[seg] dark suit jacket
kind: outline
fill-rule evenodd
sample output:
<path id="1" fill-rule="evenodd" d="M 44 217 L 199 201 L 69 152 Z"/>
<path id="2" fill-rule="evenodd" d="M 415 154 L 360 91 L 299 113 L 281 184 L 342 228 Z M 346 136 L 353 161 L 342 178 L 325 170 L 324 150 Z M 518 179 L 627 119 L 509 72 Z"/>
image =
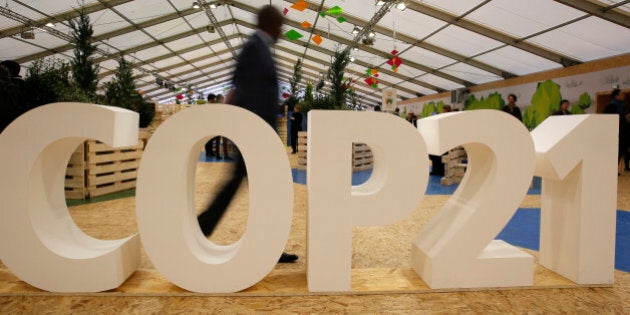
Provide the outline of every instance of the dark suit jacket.
<path id="1" fill-rule="evenodd" d="M 508 113 L 512 115 L 519 120 L 522 121 L 522 117 L 521 112 L 519 107 L 515 106 L 513 108 L 508 105 L 505 105 L 502 109 L 503 111 Z"/>
<path id="2" fill-rule="evenodd" d="M 265 43 L 258 33 L 254 33 L 246 43 L 237 59 L 237 64 L 233 79 L 235 89 L 232 104 L 245 108 L 255 113 L 265 120 L 275 129 L 278 110 L 278 80 L 275 63 L 272 57 L 270 49 Z"/>

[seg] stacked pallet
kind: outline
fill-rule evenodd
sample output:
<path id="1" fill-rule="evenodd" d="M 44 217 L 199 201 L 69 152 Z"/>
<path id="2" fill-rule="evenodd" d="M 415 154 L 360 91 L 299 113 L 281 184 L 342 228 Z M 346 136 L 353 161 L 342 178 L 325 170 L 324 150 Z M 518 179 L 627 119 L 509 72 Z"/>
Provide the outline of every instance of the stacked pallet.
<path id="1" fill-rule="evenodd" d="M 139 140 L 137 145 L 129 147 L 117 148 L 113 148 L 97 141 L 92 140 L 88 140 L 86 147 L 86 163 L 87 167 L 86 178 L 86 188 L 87 197 L 91 198 L 111 193 L 135 188 L 138 169 L 144 146 L 142 140 Z"/>
<path id="2" fill-rule="evenodd" d="M 84 199 L 86 194 L 85 183 L 85 144 L 84 142 L 80 144 L 72 155 L 68 163 L 65 178 L 65 195 L 67 199 Z"/>
<path id="3" fill-rule="evenodd" d="M 153 131 L 163 122 L 169 117 L 181 110 L 192 106 L 193 105 L 181 104 L 155 104 L 155 115 L 150 127 L 151 130 Z"/>
<path id="4" fill-rule="evenodd" d="M 445 175 L 441 180 L 441 184 L 447 186 L 460 183 L 465 174 L 467 164 L 463 162 L 467 159 L 467 155 L 465 149 L 460 146 L 449 151 L 446 155 L 442 156 L 442 161 L 444 164 Z"/>
<path id="5" fill-rule="evenodd" d="M 360 171 L 374 168 L 373 167 L 373 157 L 371 149 L 364 143 L 353 143 L 353 153 L 352 155 L 353 171 Z"/>
<path id="6" fill-rule="evenodd" d="M 370 169 L 373 167 L 373 157 L 371 149 L 367 145 L 363 143 L 353 143 L 352 154 L 352 165 L 353 171 L 360 171 Z M 298 169 L 306 169 L 307 165 L 307 131 L 299 131 L 298 134 Z"/>
<path id="7" fill-rule="evenodd" d="M 278 134 L 281 139 L 283 144 L 288 144 L 288 143 L 287 120 L 286 115 L 278 119 L 277 124 L 277 130 Z"/>
<path id="8" fill-rule="evenodd" d="M 91 198 L 119 191 L 135 188 L 137 172 L 143 150 L 151 134 L 145 129 L 139 131 L 138 145 L 119 148 L 113 148 L 95 140 L 89 140 L 81 144 L 72 155 L 66 171 L 65 184 L 65 194 L 67 199 L 80 199 Z"/>
<path id="9" fill-rule="evenodd" d="M 297 152 L 298 156 L 298 169 L 306 169 L 307 163 L 307 131 L 299 131 L 298 134 L 298 148 Z"/>

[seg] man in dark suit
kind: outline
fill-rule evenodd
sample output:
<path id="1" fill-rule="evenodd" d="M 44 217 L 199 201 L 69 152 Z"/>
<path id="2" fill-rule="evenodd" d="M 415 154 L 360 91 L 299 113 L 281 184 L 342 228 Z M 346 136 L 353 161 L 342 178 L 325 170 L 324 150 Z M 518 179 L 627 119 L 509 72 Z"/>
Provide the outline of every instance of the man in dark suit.
<path id="1" fill-rule="evenodd" d="M 300 108 L 299 104 L 294 106 L 294 111 L 290 119 L 291 121 L 290 127 L 291 138 L 292 154 L 297 154 L 298 137 L 298 133 L 302 130 L 302 124 L 303 116 L 300 112 Z"/>
<path id="2" fill-rule="evenodd" d="M 234 86 L 232 97 L 228 96 L 226 102 L 250 110 L 265 120 L 271 126 L 276 129 L 278 94 L 278 80 L 275 61 L 272 56 L 271 49 L 280 36 L 283 16 L 277 9 L 270 5 L 266 5 L 258 13 L 258 20 L 257 29 L 244 46 L 237 60 L 237 64 L 232 81 Z M 202 231 L 207 236 L 211 235 L 237 191 L 243 179 L 246 175 L 246 167 L 242 157 L 239 153 L 235 158 L 234 168 L 230 178 L 226 181 L 218 194 L 205 211 L 197 217 Z M 297 255 L 282 253 L 279 262 L 293 262 L 298 259 Z"/>
<path id="3" fill-rule="evenodd" d="M 505 112 L 510 114 L 516 118 L 520 121 L 522 121 L 522 117 L 520 108 L 515 104 L 517 100 L 517 98 L 515 94 L 509 94 L 508 97 L 508 104 L 501 109 Z"/>

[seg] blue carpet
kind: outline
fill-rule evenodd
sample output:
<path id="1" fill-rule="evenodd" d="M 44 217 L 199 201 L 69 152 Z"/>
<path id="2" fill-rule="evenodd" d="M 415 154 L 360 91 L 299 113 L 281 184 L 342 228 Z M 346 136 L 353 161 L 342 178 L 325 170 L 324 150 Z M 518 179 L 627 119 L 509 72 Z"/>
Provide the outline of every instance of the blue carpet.
<path id="1" fill-rule="evenodd" d="M 534 250 L 539 250 L 540 232 L 540 208 L 519 208 L 515 214 L 505 227 L 496 238 L 503 240 L 513 245 Z M 630 212 L 622 211 L 617 211 L 615 268 L 626 272 L 630 272 Z M 452 195 L 459 185 L 445 186 L 441 186 L 440 181 L 441 177 L 437 176 L 429 176 L 429 181 L 426 193 L 428 195 Z M 371 170 L 367 170 L 353 173 L 352 180 L 352 185 L 358 185 L 367 181 L 371 174 Z M 291 169 L 294 183 L 306 185 L 306 170 Z M 528 194 L 541 194 L 541 177 L 534 177 L 532 188 L 529 189 Z M 218 160 L 214 157 L 206 158 L 202 151 L 199 160 L 201 162 L 226 162 L 224 159 Z"/>
<path id="2" fill-rule="evenodd" d="M 513 245 L 526 248 L 533 250 L 539 250 L 540 232 L 540 208 L 519 208 L 513 217 L 502 231 L 496 238 L 503 240 Z M 615 268 L 622 271 L 630 272 L 630 212 L 617 210 L 616 235 L 616 245 Z"/>
<path id="3" fill-rule="evenodd" d="M 444 186 L 440 184 L 441 176 L 429 176 L 429 181 L 425 195 L 450 195 L 454 193 L 458 187 L 458 185 Z M 352 176 L 352 185 L 359 185 L 366 182 L 371 175 L 372 170 L 363 170 L 365 171 L 354 172 Z M 292 169 L 293 179 L 294 183 L 305 185 L 306 183 L 306 171 L 304 170 Z M 534 177 L 532 187 L 528 192 L 528 194 L 541 194 L 541 177 Z"/>
<path id="4" fill-rule="evenodd" d="M 223 158 L 222 159 L 218 159 L 214 156 L 208 157 L 205 155 L 205 151 L 202 151 L 199 156 L 198 161 L 199 162 L 227 162 L 229 163 L 235 161 L 229 159 L 227 160 Z"/>

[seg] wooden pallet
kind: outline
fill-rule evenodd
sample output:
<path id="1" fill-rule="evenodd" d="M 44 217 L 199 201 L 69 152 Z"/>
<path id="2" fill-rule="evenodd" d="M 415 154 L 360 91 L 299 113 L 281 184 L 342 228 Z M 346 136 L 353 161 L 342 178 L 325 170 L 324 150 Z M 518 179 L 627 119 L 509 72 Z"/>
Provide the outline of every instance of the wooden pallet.
<path id="1" fill-rule="evenodd" d="M 444 176 L 441 180 L 441 185 L 448 186 L 455 184 L 459 184 L 465 174 L 467 164 L 462 162 L 467 158 L 467 154 L 463 147 L 458 147 L 451 150 L 441 158 L 444 165 Z"/>
<path id="2" fill-rule="evenodd" d="M 371 150 L 367 144 L 363 143 L 353 143 L 352 163 L 353 171 L 361 171 L 371 169 L 373 168 L 373 155 Z"/>
<path id="3" fill-rule="evenodd" d="M 301 169 L 306 169 L 307 165 L 307 131 L 299 131 L 298 134 L 298 144 L 297 149 L 298 153 L 298 168 Z"/>
<path id="4" fill-rule="evenodd" d="M 277 132 L 282 141 L 283 144 L 287 144 L 288 142 L 287 120 L 287 118 L 286 117 L 282 117 L 277 120 Z"/>
<path id="5" fill-rule="evenodd" d="M 65 178 L 65 199 L 83 199 L 86 197 L 85 180 L 85 143 L 81 143 L 77 148 L 73 154 L 72 154 L 67 166 Z"/>
<path id="6" fill-rule="evenodd" d="M 144 140 L 139 140 L 137 145 L 128 147 L 118 148 L 113 148 L 102 143 L 89 139 L 86 143 L 86 183 L 87 197 L 91 198 L 111 193 L 130 189 L 135 187 L 138 167 L 141 159 L 144 146 Z"/>

